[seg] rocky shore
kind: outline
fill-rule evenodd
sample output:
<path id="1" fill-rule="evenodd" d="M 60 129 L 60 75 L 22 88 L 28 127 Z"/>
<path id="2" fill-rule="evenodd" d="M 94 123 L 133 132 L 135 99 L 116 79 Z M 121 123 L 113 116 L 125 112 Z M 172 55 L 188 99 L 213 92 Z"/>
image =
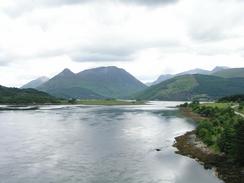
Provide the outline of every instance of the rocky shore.
<path id="1" fill-rule="evenodd" d="M 196 131 L 194 130 L 183 135 L 175 138 L 175 142 L 174 147 L 175 147 L 179 150 L 176 153 L 186 156 L 190 157 L 196 160 L 201 164 L 207 169 L 209 169 L 213 168 L 215 171 L 217 176 L 226 183 L 244 183 L 244 168 L 237 165 L 231 162 L 226 158 L 224 154 L 220 154 L 216 153 L 206 146 L 196 135 Z M 201 118 L 187 109 L 181 109 L 184 115 L 188 116 L 197 121 Z"/>

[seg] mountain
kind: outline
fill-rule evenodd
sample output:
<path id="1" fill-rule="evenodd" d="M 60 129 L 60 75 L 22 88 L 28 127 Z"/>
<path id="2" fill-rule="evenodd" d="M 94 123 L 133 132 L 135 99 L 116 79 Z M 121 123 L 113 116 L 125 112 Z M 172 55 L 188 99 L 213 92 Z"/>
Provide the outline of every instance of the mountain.
<path id="1" fill-rule="evenodd" d="M 136 96 L 137 99 L 150 100 L 189 100 L 198 99 L 202 100 L 217 99 L 226 96 L 244 93 L 244 78 L 223 78 L 215 76 L 194 74 L 195 75 L 188 75 L 178 76 L 174 78 L 170 79 L 148 88 L 144 91 L 140 93 Z"/>
<path id="2" fill-rule="evenodd" d="M 213 74 L 213 75 L 226 78 L 231 78 L 244 77 L 244 68 L 231 68 L 229 69 L 221 70 L 214 73 Z"/>
<path id="3" fill-rule="evenodd" d="M 164 75 L 160 75 L 156 81 L 149 83 L 147 83 L 148 86 L 155 85 L 166 80 L 170 79 L 174 77 L 175 76 L 170 74 L 166 74 Z"/>
<path id="4" fill-rule="evenodd" d="M 229 67 L 223 66 L 216 66 L 211 72 L 211 74 L 213 74 L 217 72 L 223 71 L 227 69 L 231 69 Z"/>
<path id="5" fill-rule="evenodd" d="M 49 94 L 33 89 L 26 89 L 10 88 L 2 86 L 0 86 L 0 104 L 37 104 L 54 103 L 58 103 L 58 100 L 54 97 L 49 95 Z"/>
<path id="6" fill-rule="evenodd" d="M 39 87 L 38 88 L 39 90 L 44 91 L 51 94 L 55 96 L 69 98 L 124 98 L 129 96 L 146 88 L 146 86 L 123 69 L 112 66 L 109 67 L 100 67 L 92 69 L 85 70 L 76 74 L 68 69 L 66 69 Z"/>
<path id="7" fill-rule="evenodd" d="M 29 82 L 21 87 L 22 89 L 27 88 L 33 88 L 34 89 L 38 87 L 49 80 L 50 79 L 44 76 L 43 76 L 41 77 L 40 77 L 34 80 Z"/>

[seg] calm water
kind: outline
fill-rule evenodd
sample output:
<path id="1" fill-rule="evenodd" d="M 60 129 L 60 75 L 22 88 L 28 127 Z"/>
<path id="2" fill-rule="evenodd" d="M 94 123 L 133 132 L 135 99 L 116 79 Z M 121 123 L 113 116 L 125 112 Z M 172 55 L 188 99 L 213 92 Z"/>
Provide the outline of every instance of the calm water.
<path id="1" fill-rule="evenodd" d="M 45 183 L 54 182 L 60 183 L 64 182 L 99 183 L 220 183 L 211 170 L 206 170 L 200 165 L 192 159 L 173 153 L 176 149 L 172 147 L 174 141 L 174 137 L 194 128 L 194 124 L 179 116 L 177 110 L 169 107 L 177 105 L 176 103 L 164 102 L 143 106 L 117 106 L 113 107 L 95 106 L 46 106 L 37 111 L 12 111 L 0 112 L 0 183 Z M 155 151 L 155 148 L 162 148 L 160 152 Z"/>

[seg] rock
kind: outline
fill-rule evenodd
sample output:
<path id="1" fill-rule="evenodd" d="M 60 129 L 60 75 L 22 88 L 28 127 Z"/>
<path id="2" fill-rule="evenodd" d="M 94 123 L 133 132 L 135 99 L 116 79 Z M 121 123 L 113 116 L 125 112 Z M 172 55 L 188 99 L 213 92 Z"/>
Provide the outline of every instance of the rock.
<path id="1" fill-rule="evenodd" d="M 175 138 L 176 142 L 175 141 L 174 146 L 178 149 L 177 153 L 183 155 L 190 157 L 196 160 L 201 164 L 207 169 L 215 168 L 214 173 L 221 179 L 226 183 L 244 183 L 244 179 L 243 175 L 244 171 L 243 167 L 240 167 L 233 162 L 229 162 L 228 160 L 223 153 L 221 154 L 217 154 L 215 153 L 210 149 L 202 142 L 197 138 L 195 138 L 195 131 L 191 131 L 181 136 Z"/>

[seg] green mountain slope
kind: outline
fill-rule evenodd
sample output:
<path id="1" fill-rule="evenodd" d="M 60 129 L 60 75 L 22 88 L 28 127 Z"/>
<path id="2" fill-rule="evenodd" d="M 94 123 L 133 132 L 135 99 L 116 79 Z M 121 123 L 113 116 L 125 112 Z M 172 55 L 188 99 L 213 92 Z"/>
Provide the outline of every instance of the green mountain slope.
<path id="1" fill-rule="evenodd" d="M 213 75 L 226 78 L 231 78 L 244 77 L 244 68 L 233 68 L 229 69 L 223 70 L 213 73 Z"/>
<path id="2" fill-rule="evenodd" d="M 46 93 L 32 89 L 26 89 L 10 88 L 2 86 L 0 86 L 0 104 L 39 104 L 52 103 L 56 103 L 59 101 L 54 97 L 53 97 Z"/>
<path id="3" fill-rule="evenodd" d="M 39 87 L 38 88 L 39 90 L 44 91 L 51 94 L 55 96 L 69 98 L 125 98 L 137 92 L 141 91 L 146 88 L 146 86 L 130 74 L 124 70 L 116 67 L 98 67 L 100 68 L 89 69 L 76 74 L 67 69 L 62 72 L 51 79 Z"/>
<path id="4" fill-rule="evenodd" d="M 137 99 L 150 100 L 185 100 L 202 99 L 206 100 L 207 99 L 217 99 L 225 96 L 237 94 L 244 93 L 244 78 L 222 78 L 214 76 L 206 75 L 201 75 L 195 74 L 197 75 L 189 75 L 179 76 L 160 83 L 151 87 L 140 93 L 136 97 Z"/>

